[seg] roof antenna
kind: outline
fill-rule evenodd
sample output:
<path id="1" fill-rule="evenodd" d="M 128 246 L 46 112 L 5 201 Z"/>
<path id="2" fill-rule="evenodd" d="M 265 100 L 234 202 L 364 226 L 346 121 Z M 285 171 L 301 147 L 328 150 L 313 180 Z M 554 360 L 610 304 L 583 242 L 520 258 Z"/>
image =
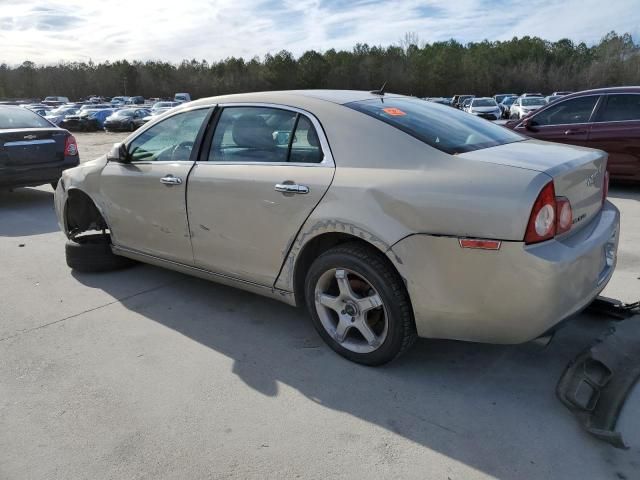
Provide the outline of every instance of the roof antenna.
<path id="1" fill-rule="evenodd" d="M 371 95 L 372 94 L 384 96 L 385 93 L 385 89 L 387 82 L 384 82 L 384 83 L 380 89 L 370 91 Z"/>

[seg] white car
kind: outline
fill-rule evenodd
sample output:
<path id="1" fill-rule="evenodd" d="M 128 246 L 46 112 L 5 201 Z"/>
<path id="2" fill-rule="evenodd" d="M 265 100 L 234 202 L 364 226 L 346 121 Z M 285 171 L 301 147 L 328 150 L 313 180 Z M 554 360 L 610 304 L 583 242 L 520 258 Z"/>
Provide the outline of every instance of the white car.
<path id="1" fill-rule="evenodd" d="M 528 115 L 532 112 L 538 109 L 547 104 L 545 98 L 541 97 L 519 97 L 513 104 L 510 109 L 510 119 L 521 119 Z"/>
<path id="2" fill-rule="evenodd" d="M 468 113 L 490 120 L 497 120 L 501 118 L 501 111 L 497 103 L 493 98 L 485 97 L 478 97 L 471 100 L 471 104 L 464 110 Z"/>

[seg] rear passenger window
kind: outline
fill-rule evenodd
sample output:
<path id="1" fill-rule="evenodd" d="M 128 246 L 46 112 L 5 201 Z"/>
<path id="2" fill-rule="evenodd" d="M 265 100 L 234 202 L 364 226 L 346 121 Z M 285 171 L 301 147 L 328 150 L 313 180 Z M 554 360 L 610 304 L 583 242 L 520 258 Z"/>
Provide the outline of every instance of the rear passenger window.
<path id="1" fill-rule="evenodd" d="M 264 107 L 227 107 L 222 111 L 214 133 L 208 160 L 212 162 L 267 163 L 283 163 L 287 162 L 304 163 L 320 163 L 323 157 L 317 134 L 310 121 L 304 116 L 288 110 Z"/>
<path id="2" fill-rule="evenodd" d="M 635 120 L 640 120 L 640 95 L 626 94 L 620 94 L 618 95 L 609 95 L 606 106 L 599 121 L 603 122 Z"/>
<path id="3" fill-rule="evenodd" d="M 323 159 L 323 155 L 320 147 L 319 138 L 315 129 L 307 117 L 300 116 L 296 128 L 291 147 L 289 162 L 296 163 L 320 163 Z"/>

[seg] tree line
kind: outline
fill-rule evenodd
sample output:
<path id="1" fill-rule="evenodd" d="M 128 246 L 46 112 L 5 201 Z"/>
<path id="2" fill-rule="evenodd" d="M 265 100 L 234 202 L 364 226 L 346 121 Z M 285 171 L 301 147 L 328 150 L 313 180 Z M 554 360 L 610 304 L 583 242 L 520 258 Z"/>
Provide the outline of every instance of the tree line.
<path id="1" fill-rule="evenodd" d="M 611 32 L 598 43 L 591 46 L 565 39 L 554 42 L 527 36 L 506 41 L 485 41 L 462 44 L 454 40 L 429 43 L 420 43 L 416 34 L 408 34 L 397 44 L 384 47 L 358 43 L 351 51 L 330 49 L 324 52 L 309 50 L 297 58 L 287 50 L 248 60 L 232 57 L 210 63 L 206 60 L 185 60 L 178 64 L 163 61 L 65 62 L 54 65 L 38 65 L 27 60 L 18 66 L 0 65 L 0 98 L 40 98 L 50 95 L 62 95 L 76 100 L 94 94 L 106 96 L 127 95 L 142 95 L 146 97 L 172 97 L 175 92 L 190 92 L 193 98 L 248 91 L 323 88 L 371 90 L 387 82 L 387 90 L 421 97 L 460 94 L 492 95 L 501 92 L 549 92 L 557 90 L 577 90 L 608 86 L 640 84 L 640 45 L 635 43 L 631 35 Z"/>

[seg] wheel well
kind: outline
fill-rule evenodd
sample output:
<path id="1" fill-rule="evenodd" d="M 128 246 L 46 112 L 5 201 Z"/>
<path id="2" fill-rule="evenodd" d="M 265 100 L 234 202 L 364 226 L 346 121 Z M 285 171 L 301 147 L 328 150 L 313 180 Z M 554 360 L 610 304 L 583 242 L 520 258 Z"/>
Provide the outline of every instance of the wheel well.
<path id="1" fill-rule="evenodd" d="M 294 280 L 294 293 L 297 305 L 305 305 L 305 295 L 304 290 L 307 273 L 311 265 L 316 258 L 326 251 L 340 244 L 356 242 L 372 247 L 376 250 L 380 251 L 377 247 L 359 237 L 348 234 L 336 232 L 331 232 L 318 235 L 305 244 L 298 256 L 295 264 L 293 282 Z"/>
<path id="2" fill-rule="evenodd" d="M 98 210 L 93 201 L 88 195 L 80 190 L 73 189 L 68 192 L 68 196 L 65 208 L 66 228 L 69 236 L 74 237 L 80 233 L 92 230 L 104 230 L 108 229 L 106 222 Z"/>

